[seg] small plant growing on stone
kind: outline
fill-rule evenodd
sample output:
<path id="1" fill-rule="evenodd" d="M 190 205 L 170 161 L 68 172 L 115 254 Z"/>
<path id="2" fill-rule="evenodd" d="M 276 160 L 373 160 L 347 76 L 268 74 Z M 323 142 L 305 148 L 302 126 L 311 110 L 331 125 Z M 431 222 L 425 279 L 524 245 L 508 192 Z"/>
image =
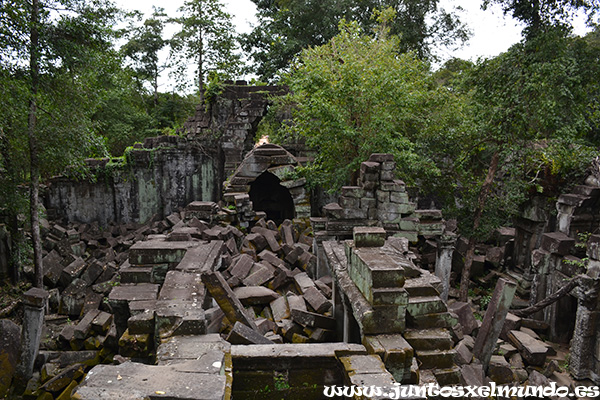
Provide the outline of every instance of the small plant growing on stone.
<path id="1" fill-rule="evenodd" d="M 586 248 L 587 250 L 587 243 L 589 239 L 592 234 L 591 232 L 584 232 L 582 233 L 578 233 L 577 236 L 578 240 L 576 244 L 575 245 L 576 248 L 585 250 Z"/>

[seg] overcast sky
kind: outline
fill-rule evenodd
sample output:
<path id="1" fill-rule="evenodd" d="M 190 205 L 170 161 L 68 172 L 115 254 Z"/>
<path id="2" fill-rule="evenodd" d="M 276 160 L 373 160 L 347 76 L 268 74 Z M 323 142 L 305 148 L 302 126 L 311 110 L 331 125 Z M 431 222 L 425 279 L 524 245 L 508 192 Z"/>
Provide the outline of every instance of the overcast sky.
<path id="1" fill-rule="evenodd" d="M 522 26 L 510 17 L 504 15 L 499 7 L 495 6 L 484 11 L 479 8 L 483 0 L 440 0 L 440 6 L 449 11 L 458 5 L 465 10 L 459 13 L 461 19 L 466 22 L 473 35 L 466 45 L 457 50 L 441 49 L 438 54 L 445 60 L 453 57 L 457 57 L 474 61 L 481 57 L 487 58 L 495 56 L 505 51 L 513 44 L 521 39 Z M 251 31 L 251 25 L 256 23 L 255 14 L 256 8 L 252 0 L 221 0 L 227 12 L 231 14 L 238 33 L 245 33 Z M 171 16 L 177 15 L 178 8 L 183 4 L 183 0 L 172 0 L 168 2 L 153 0 L 115 0 L 118 6 L 124 9 L 143 11 L 148 17 L 152 12 L 152 6 L 156 5 L 165 8 L 166 13 Z M 575 23 L 575 34 L 583 34 L 586 30 L 585 25 L 582 18 Z M 164 79 L 169 79 L 165 75 Z"/>

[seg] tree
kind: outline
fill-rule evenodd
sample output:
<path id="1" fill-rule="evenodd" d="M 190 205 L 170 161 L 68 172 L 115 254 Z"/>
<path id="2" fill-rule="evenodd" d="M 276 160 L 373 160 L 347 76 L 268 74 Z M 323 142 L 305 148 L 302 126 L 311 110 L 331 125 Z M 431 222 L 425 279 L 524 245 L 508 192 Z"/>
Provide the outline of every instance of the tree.
<path id="1" fill-rule="evenodd" d="M 238 73 L 241 62 L 239 54 L 236 54 L 236 40 L 233 25 L 231 21 L 231 16 L 222 9 L 222 4 L 217 0 L 186 0 L 180 10 L 184 15 L 172 20 L 180 25 L 181 29 L 171 40 L 171 54 L 179 58 L 177 77 L 185 81 L 185 72 L 187 68 L 186 61 L 193 60 L 197 68 L 196 79 L 200 96 L 203 102 L 206 77 L 211 73 L 224 77 L 232 77 Z"/>
<path id="2" fill-rule="evenodd" d="M 136 77 L 142 82 L 149 82 L 152 88 L 154 106 L 158 106 L 158 80 L 160 73 L 167 67 L 161 64 L 159 56 L 160 50 L 169 45 L 169 41 L 163 38 L 163 32 L 166 22 L 166 15 L 163 8 L 158 8 L 154 7 L 154 11 L 151 17 L 145 20 L 142 26 L 134 27 L 129 30 L 131 36 L 128 42 L 123 46 L 122 50 L 125 56 L 129 58 L 132 62 Z"/>
<path id="3" fill-rule="evenodd" d="M 461 102 L 453 93 L 436 85 L 428 65 L 410 53 L 398 54 L 398 38 L 390 35 L 384 21 L 389 21 L 394 10 L 387 10 L 380 15 L 381 24 L 374 36 L 364 34 L 357 23 L 340 23 L 340 33 L 324 45 L 304 50 L 297 63 L 283 81 L 290 89 L 290 94 L 279 100 L 279 107 L 291 107 L 293 116 L 291 124 L 283 124 L 281 130 L 273 139 L 283 141 L 295 136 L 302 137 L 310 147 L 318 151 L 314 161 L 309 167 L 308 176 L 312 184 L 319 184 L 330 191 L 334 191 L 351 180 L 352 173 L 374 152 L 393 152 L 403 178 L 410 183 L 433 180 L 441 174 L 428 149 L 428 143 L 460 130 Z"/>
<path id="4" fill-rule="evenodd" d="M 27 102 L 27 113 L 22 106 L 17 109 L 19 113 L 4 108 L 0 109 L 1 119 L 5 122 L 4 159 L 9 159 L 10 167 L 7 171 L 13 175 L 7 179 L 14 181 L 20 176 L 28 180 L 30 185 L 29 210 L 34 258 L 35 285 L 41 287 L 43 270 L 39 222 L 39 182 L 41 174 L 55 172 L 74 159 L 75 155 L 93 152 L 92 148 L 99 143 L 94 136 L 90 116 L 91 105 L 97 98 L 92 86 L 103 72 L 102 67 L 95 71 L 88 70 L 89 65 L 109 65 L 107 56 L 111 51 L 112 26 L 117 10 L 108 4 L 97 2 L 91 5 L 84 1 L 20 0 L 0 3 L 0 21 L 7 21 L 0 29 L 0 38 L 2 53 L 0 64 L 3 79 L 17 90 L 9 94 L 9 103 Z M 27 144 L 23 144 L 23 138 L 27 138 Z"/>
<path id="5" fill-rule="evenodd" d="M 588 22 L 591 22 L 600 6 L 599 0 L 490 0 L 484 0 L 482 7 L 484 10 L 491 4 L 498 4 L 502 7 L 505 14 L 510 14 L 516 19 L 525 24 L 524 32 L 526 36 L 534 36 L 550 28 L 555 27 L 570 28 L 570 21 L 576 12 L 581 10 L 588 15 Z"/>
<path id="6" fill-rule="evenodd" d="M 390 7 L 396 11 L 397 17 L 390 25 L 391 33 L 401 37 L 398 50 L 402 52 L 413 51 L 421 58 L 431 58 L 435 45 L 450 45 L 462 43 L 468 38 L 468 31 L 455 14 L 446 11 L 440 7 L 438 0 L 419 1 L 415 0 L 313 0 L 300 2 L 285 0 L 253 0 L 257 6 L 259 22 L 250 34 L 242 35 L 243 48 L 251 55 L 257 73 L 265 79 L 279 78 L 280 73 L 287 70 L 292 60 L 305 48 L 323 45 L 337 34 L 338 23 L 343 19 L 357 21 L 365 32 L 370 33 L 376 25 L 376 21 L 372 17 L 375 10 Z"/>
<path id="7" fill-rule="evenodd" d="M 464 302 L 467 297 L 470 269 L 473 259 L 476 241 L 485 238 L 494 229 L 519 210 L 519 206 L 529 194 L 549 190 L 547 183 L 554 176 L 568 177 L 573 182 L 578 173 L 582 174 L 592 158 L 598 143 L 592 142 L 597 119 L 593 112 L 599 95 L 598 86 L 600 72 L 597 61 L 600 53 L 583 39 L 566 36 L 564 29 L 548 29 L 513 46 L 505 53 L 493 59 L 482 61 L 470 71 L 467 78 L 471 88 L 471 118 L 474 129 L 471 139 L 465 144 L 454 170 L 458 182 L 455 194 L 461 201 L 461 207 L 454 210 L 459 218 L 461 231 L 470 238 L 461 280 L 460 299 Z"/>

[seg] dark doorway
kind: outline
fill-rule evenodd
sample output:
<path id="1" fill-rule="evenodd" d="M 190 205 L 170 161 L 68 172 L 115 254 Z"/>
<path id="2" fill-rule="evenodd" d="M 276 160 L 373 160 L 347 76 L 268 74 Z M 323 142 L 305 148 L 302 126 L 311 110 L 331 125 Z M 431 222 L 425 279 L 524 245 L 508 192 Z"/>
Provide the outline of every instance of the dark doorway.
<path id="1" fill-rule="evenodd" d="M 280 180 L 274 175 L 268 172 L 263 172 L 255 181 L 250 184 L 250 190 L 249 195 L 252 202 L 254 210 L 259 211 L 264 211 L 267 215 L 267 219 L 273 220 L 278 225 L 286 219 L 294 219 L 294 204 L 290 192 L 284 187 L 280 185 Z"/>

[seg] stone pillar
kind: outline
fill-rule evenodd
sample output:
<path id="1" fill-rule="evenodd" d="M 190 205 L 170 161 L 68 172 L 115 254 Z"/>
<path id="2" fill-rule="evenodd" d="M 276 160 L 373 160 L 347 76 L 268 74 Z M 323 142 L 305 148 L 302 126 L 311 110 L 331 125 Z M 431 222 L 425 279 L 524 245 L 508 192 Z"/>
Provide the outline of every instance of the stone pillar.
<path id="1" fill-rule="evenodd" d="M 450 277 L 452 265 L 452 259 L 456 241 L 456 235 L 452 233 L 448 233 L 442 235 L 438 241 L 438 248 L 435 269 L 435 275 L 442 281 L 442 292 L 440 296 L 444 301 L 448 301 L 448 295 L 450 283 Z"/>
<path id="2" fill-rule="evenodd" d="M 582 281 L 581 287 L 576 290 L 578 302 L 574 334 L 571 343 L 569 369 L 575 379 L 591 379 L 596 384 L 600 384 L 600 299 L 598 295 L 600 288 L 600 277 L 596 276 Z"/>
<path id="3" fill-rule="evenodd" d="M 17 367 L 16 376 L 17 382 L 24 384 L 31 378 L 33 371 L 34 363 L 38 353 L 44 320 L 44 312 L 47 300 L 49 296 L 48 292 L 39 288 L 32 288 L 23 295 L 24 312 L 21 343 L 21 357 L 19 366 Z"/>
<path id="4" fill-rule="evenodd" d="M 500 278 L 497 283 L 490 302 L 487 309 L 474 346 L 473 353 L 476 358 L 480 360 L 485 370 L 487 370 L 490 360 L 503 326 L 507 314 L 512 302 L 516 289 L 516 285 L 514 282 Z"/>

